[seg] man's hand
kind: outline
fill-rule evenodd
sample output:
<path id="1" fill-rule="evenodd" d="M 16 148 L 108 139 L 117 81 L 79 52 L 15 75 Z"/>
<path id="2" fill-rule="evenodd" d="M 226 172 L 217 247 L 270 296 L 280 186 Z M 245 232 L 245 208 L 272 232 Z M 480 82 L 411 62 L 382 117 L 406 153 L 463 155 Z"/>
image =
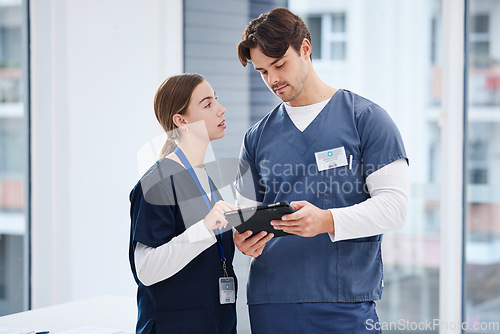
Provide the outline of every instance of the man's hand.
<path id="1" fill-rule="evenodd" d="M 241 234 L 236 230 L 233 239 L 235 244 L 238 248 L 243 254 L 251 256 L 255 258 L 261 255 L 264 248 L 267 242 L 273 238 L 274 234 L 268 234 L 264 231 L 257 234 L 249 238 L 253 233 L 252 231 L 247 231 Z"/>
<path id="2" fill-rule="evenodd" d="M 321 209 L 306 201 L 295 201 L 290 204 L 297 211 L 293 213 L 282 216 L 282 220 L 273 220 L 271 223 L 275 229 L 305 237 L 312 237 L 322 233 L 335 233 L 333 217 L 330 211 Z"/>

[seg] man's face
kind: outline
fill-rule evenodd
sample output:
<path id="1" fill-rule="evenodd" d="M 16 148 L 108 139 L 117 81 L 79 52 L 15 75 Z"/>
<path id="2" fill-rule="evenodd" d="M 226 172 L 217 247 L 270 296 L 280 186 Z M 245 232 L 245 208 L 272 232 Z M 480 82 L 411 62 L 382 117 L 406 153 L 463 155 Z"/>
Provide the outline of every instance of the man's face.
<path id="1" fill-rule="evenodd" d="M 266 56 L 258 47 L 250 50 L 251 60 L 256 70 L 260 72 L 263 80 L 271 91 L 284 102 L 291 102 L 290 105 L 294 105 L 292 101 L 302 93 L 308 77 L 308 63 L 307 61 L 308 55 L 304 55 L 301 48 L 300 56 L 297 51 L 290 46 L 282 58 L 273 58 Z"/>

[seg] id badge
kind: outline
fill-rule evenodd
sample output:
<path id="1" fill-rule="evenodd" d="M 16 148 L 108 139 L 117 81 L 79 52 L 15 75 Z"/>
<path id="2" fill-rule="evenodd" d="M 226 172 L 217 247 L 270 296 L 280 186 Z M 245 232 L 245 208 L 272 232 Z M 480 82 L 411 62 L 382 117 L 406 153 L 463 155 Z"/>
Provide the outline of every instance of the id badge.
<path id="1" fill-rule="evenodd" d="M 228 304 L 235 303 L 235 287 L 234 278 L 232 277 L 222 277 L 220 278 L 219 279 L 219 286 L 220 304 Z"/>
<path id="2" fill-rule="evenodd" d="M 348 164 L 344 146 L 320 152 L 315 152 L 316 164 L 317 162 L 318 171 L 321 171 L 333 168 L 345 166 Z"/>

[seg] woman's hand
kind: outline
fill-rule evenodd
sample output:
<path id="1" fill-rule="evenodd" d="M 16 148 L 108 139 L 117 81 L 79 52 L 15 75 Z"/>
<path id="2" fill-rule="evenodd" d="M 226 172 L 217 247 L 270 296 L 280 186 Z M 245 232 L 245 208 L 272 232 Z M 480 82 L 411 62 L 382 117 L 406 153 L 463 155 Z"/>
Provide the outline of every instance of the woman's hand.
<path id="1" fill-rule="evenodd" d="M 232 211 L 238 209 L 238 207 L 229 203 L 220 200 L 215 204 L 211 210 L 203 220 L 205 225 L 208 230 L 220 229 L 226 227 L 228 223 L 224 216 L 224 212 Z"/>

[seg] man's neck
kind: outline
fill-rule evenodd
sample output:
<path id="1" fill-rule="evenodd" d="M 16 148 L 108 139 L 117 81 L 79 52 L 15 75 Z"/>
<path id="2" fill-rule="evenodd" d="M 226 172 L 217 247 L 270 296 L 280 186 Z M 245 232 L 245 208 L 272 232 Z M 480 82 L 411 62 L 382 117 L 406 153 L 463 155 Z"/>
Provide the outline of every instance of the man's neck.
<path id="1" fill-rule="evenodd" d="M 329 86 L 320 79 L 312 67 L 311 67 L 309 76 L 303 90 L 296 98 L 291 101 L 287 102 L 288 105 L 294 107 L 311 105 L 331 98 L 335 93 L 338 90 Z"/>

